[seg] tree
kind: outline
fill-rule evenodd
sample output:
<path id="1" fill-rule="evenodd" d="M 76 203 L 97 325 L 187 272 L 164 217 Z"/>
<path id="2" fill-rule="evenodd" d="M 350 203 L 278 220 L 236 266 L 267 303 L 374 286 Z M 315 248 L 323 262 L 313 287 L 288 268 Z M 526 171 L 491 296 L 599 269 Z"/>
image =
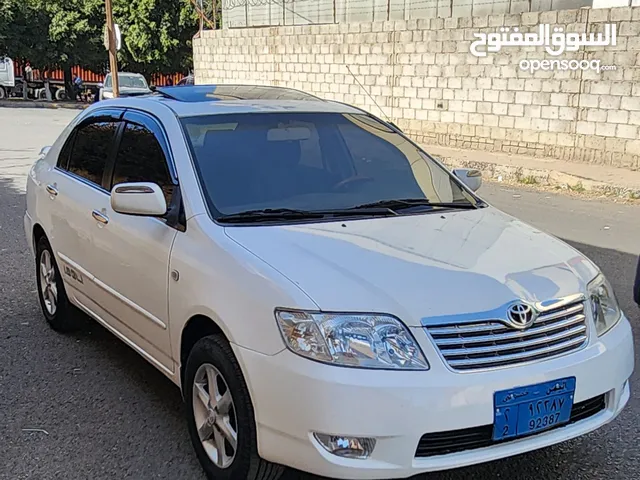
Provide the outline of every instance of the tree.
<path id="1" fill-rule="evenodd" d="M 123 45 L 118 57 L 124 68 L 145 74 L 185 72 L 192 68 L 192 38 L 198 29 L 198 17 L 189 0 L 114 0 L 114 16 L 122 34 Z"/>
<path id="2" fill-rule="evenodd" d="M 48 38 L 53 50 L 57 66 L 63 69 L 66 89 L 68 94 L 72 95 L 72 76 L 71 67 L 78 66 L 100 73 L 106 71 L 108 56 L 103 44 L 102 29 L 105 22 L 104 0 L 30 0 L 36 3 L 38 8 L 46 12 L 50 20 L 48 31 Z"/>
<path id="3" fill-rule="evenodd" d="M 71 67 L 76 65 L 99 73 L 106 71 L 108 64 L 108 54 L 103 44 L 105 20 L 104 0 L 0 0 L 0 55 L 6 55 L 20 62 L 29 61 L 34 68 L 43 70 L 61 68 L 65 73 L 65 80 L 70 87 Z M 114 0 L 114 17 L 119 26 L 123 36 L 122 48 L 118 55 L 121 68 L 136 71 L 144 74 L 185 72 L 192 67 L 192 49 L 191 40 L 198 28 L 198 17 L 189 0 Z"/>
<path id="4" fill-rule="evenodd" d="M 19 61 L 27 60 L 37 68 L 44 68 L 55 66 L 55 60 L 52 47 L 46 35 L 42 36 L 42 32 L 48 30 L 49 19 L 47 14 L 37 9 L 31 0 L 0 0 L 0 55 L 6 55 Z"/>
<path id="5" fill-rule="evenodd" d="M 104 0 L 30 0 L 37 3 L 39 8 L 47 12 L 50 19 L 48 34 L 49 40 L 53 45 L 58 65 L 63 66 L 72 66 L 76 65 L 98 71 L 103 70 L 108 58 L 103 43 L 102 31 L 105 20 Z"/>
<path id="6" fill-rule="evenodd" d="M 0 10 L 3 18 L 0 22 L 0 54 L 6 55 L 23 64 L 27 61 L 35 68 L 45 71 L 58 68 L 63 69 L 68 91 L 71 83 L 71 67 L 76 65 L 99 72 L 104 70 L 106 55 L 101 42 L 101 27 L 104 22 L 104 6 L 101 0 L 0 0 Z"/>

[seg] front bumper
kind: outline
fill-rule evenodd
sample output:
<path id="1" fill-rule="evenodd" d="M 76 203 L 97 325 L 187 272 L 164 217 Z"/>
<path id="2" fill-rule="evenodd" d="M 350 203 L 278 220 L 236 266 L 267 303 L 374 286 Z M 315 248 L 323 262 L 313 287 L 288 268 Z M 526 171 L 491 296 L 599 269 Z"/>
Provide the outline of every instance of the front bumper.
<path id="1" fill-rule="evenodd" d="M 630 396 L 628 382 L 635 364 L 630 323 L 624 318 L 611 331 L 585 348 L 565 356 L 524 366 L 476 373 L 454 373 L 431 358 L 432 370 L 424 372 L 373 371 L 325 365 L 302 358 L 286 350 L 273 356 L 267 356 L 234 345 L 234 350 L 242 366 L 252 397 L 256 418 L 259 453 L 267 460 L 328 477 L 351 479 L 379 479 L 404 478 L 424 472 L 450 469 L 503 458 L 544 447 L 586 434 L 611 421 L 624 407 Z M 569 376 L 576 376 L 575 404 L 605 393 L 606 409 L 584 420 L 525 438 L 478 449 L 424 458 L 415 458 L 418 443 L 423 434 L 493 424 L 493 395 L 495 391 L 552 380 Z M 313 437 L 313 432 L 374 438 L 378 441 L 371 457 L 365 460 L 340 458 L 324 450 Z"/>

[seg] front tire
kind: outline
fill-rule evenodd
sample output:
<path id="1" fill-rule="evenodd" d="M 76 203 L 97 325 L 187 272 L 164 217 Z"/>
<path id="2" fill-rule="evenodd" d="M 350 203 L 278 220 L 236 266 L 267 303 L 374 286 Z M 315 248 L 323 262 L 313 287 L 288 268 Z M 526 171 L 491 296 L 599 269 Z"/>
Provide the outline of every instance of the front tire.
<path id="1" fill-rule="evenodd" d="M 258 456 L 254 413 L 249 393 L 238 363 L 228 342 L 220 334 L 202 338 L 196 343 L 189 355 L 186 365 L 183 386 L 189 433 L 198 458 L 209 480 L 277 480 L 284 471 L 284 467 L 263 460 Z"/>
<path id="2" fill-rule="evenodd" d="M 81 313 L 69 302 L 64 286 L 51 246 L 45 237 L 40 237 L 36 247 L 36 281 L 38 294 L 43 314 L 50 327 L 57 332 L 64 333 L 77 330 L 80 326 Z"/>

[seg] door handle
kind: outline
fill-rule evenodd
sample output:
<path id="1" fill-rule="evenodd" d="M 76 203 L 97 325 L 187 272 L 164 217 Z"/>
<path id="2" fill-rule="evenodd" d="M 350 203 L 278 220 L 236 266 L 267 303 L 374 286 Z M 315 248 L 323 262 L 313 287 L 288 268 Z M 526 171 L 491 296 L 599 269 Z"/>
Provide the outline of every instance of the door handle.
<path id="1" fill-rule="evenodd" d="M 56 187 L 50 184 L 49 183 L 46 187 L 46 191 L 52 196 L 54 196 L 54 197 L 58 195 L 58 191 Z"/>
<path id="2" fill-rule="evenodd" d="M 93 218 L 99 222 L 103 224 L 108 224 L 109 220 L 108 216 L 97 210 L 93 210 L 92 213 Z"/>

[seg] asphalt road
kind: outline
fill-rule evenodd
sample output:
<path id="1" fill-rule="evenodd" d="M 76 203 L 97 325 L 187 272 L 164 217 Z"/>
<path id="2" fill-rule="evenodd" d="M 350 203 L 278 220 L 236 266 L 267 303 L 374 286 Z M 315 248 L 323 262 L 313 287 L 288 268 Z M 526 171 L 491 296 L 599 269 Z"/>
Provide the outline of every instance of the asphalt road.
<path id="1" fill-rule="evenodd" d="M 0 328 L 0 479 L 68 480 L 105 479 L 204 479 L 188 440 L 178 389 L 135 353 L 95 323 L 82 333 L 64 337 L 48 329 L 41 315 L 35 291 L 33 259 L 29 255 L 22 228 L 25 176 L 40 147 L 51 143 L 77 112 L 23 109 L 0 109 Z M 599 264 L 613 284 L 623 308 L 634 325 L 637 347 L 640 311 L 632 301 L 631 288 L 640 247 L 640 227 L 635 219 L 640 218 L 640 207 L 577 199 L 486 184 L 480 191 L 487 201 L 527 222 L 569 241 Z M 640 441 L 637 433 L 640 422 L 640 402 L 633 392 L 628 407 L 615 422 L 588 436 L 547 449 L 488 464 L 422 477 L 440 480 L 492 479 L 525 480 L 640 479 Z M 308 477 L 293 471 L 286 476 L 289 480 Z M 637 371 L 632 381 L 632 388 L 639 383 Z"/>

